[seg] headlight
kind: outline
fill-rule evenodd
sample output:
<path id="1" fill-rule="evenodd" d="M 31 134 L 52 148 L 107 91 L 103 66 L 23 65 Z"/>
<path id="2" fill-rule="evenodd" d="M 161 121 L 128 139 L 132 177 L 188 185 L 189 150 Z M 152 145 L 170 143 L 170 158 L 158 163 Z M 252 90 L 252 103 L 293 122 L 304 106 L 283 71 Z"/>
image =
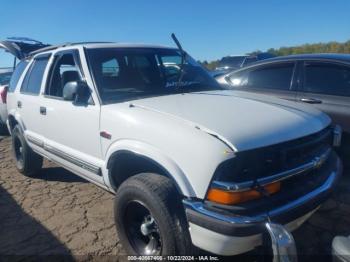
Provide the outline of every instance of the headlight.
<path id="1" fill-rule="evenodd" d="M 232 182 L 239 183 L 247 181 L 253 181 L 257 179 L 277 174 L 300 166 L 311 161 L 316 157 L 320 155 L 334 144 L 339 144 L 341 139 L 341 129 L 338 127 L 332 129 L 328 127 L 315 134 L 289 141 L 269 146 L 236 153 L 234 158 L 228 160 L 220 164 L 216 170 L 214 176 L 214 180 L 224 182 Z"/>
<path id="2" fill-rule="evenodd" d="M 282 169 L 282 166 L 285 162 L 286 154 L 281 153 L 281 151 L 277 150 L 270 150 L 267 148 L 263 149 L 257 149 L 249 151 L 241 152 L 237 153 L 235 157 L 224 162 L 219 165 L 214 175 L 214 179 L 218 181 L 229 182 L 234 182 L 239 183 L 241 182 L 254 180 L 262 177 L 274 174 L 278 172 Z"/>
<path id="3" fill-rule="evenodd" d="M 208 190 L 207 198 L 208 200 L 214 202 L 221 204 L 230 205 L 241 203 L 251 200 L 261 198 L 263 195 L 258 191 L 254 189 L 239 192 L 231 191 L 226 191 L 222 189 L 212 188 Z M 281 182 L 276 182 L 263 186 L 263 188 L 267 194 L 272 194 L 277 193 L 281 188 Z"/>

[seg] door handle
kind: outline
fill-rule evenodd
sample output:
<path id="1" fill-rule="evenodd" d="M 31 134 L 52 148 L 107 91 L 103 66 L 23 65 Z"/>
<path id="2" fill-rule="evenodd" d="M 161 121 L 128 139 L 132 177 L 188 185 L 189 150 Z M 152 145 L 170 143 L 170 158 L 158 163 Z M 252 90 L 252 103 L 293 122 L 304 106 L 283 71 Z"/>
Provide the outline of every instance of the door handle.
<path id="1" fill-rule="evenodd" d="M 41 105 L 40 110 L 40 114 L 45 115 L 46 115 L 46 107 L 42 107 Z"/>
<path id="2" fill-rule="evenodd" d="M 320 100 L 312 98 L 301 98 L 300 101 L 305 103 L 314 104 L 321 104 L 322 102 L 322 100 Z"/>
<path id="3" fill-rule="evenodd" d="M 21 101 L 17 101 L 17 106 L 18 108 L 22 108 L 22 102 Z"/>

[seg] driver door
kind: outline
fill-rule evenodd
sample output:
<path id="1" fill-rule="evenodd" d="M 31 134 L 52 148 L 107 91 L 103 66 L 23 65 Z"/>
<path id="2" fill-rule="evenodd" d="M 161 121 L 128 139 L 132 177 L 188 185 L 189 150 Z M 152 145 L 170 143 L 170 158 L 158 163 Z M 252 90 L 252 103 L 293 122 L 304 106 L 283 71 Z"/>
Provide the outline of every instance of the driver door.
<path id="1" fill-rule="evenodd" d="M 63 99 L 63 89 L 66 83 L 76 81 L 82 81 L 84 77 L 80 62 L 78 49 L 56 53 L 55 57 L 49 72 L 40 110 L 44 120 L 42 124 L 45 126 L 45 148 L 52 158 L 68 168 L 82 175 L 88 179 L 98 183 L 103 184 L 100 167 L 102 167 L 99 128 L 99 124 L 100 106 L 94 103 L 91 96 L 86 103 L 78 103 L 71 101 L 67 101 Z"/>

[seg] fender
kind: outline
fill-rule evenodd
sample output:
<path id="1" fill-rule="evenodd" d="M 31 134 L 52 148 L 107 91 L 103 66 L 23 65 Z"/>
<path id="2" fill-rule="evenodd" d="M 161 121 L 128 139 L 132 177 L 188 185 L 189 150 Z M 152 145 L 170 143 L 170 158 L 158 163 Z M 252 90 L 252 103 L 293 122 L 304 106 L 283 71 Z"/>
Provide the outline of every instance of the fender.
<path id="1" fill-rule="evenodd" d="M 112 156 L 118 152 L 128 151 L 151 160 L 155 162 L 167 172 L 176 183 L 178 188 L 180 189 L 182 195 L 189 197 L 195 197 L 196 195 L 193 189 L 186 176 L 178 165 L 171 159 L 155 147 L 146 143 L 140 141 L 134 140 L 119 140 L 111 144 L 108 149 L 106 155 L 106 160 L 104 166 L 102 167 L 102 171 L 105 183 L 109 188 L 112 188 L 108 173 L 108 163 Z"/>

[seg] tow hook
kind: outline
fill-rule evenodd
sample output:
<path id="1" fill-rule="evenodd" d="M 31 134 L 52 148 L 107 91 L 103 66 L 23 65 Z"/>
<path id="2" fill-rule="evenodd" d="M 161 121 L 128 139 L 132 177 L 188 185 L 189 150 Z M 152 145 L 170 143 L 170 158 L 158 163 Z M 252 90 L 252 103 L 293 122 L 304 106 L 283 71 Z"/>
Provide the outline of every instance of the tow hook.
<path id="1" fill-rule="evenodd" d="M 297 255 L 295 243 L 294 239 L 290 232 L 282 225 L 269 222 L 265 222 L 265 226 L 269 234 L 271 241 L 271 245 L 273 253 L 273 262 L 297 262 Z"/>
<path id="2" fill-rule="evenodd" d="M 336 125 L 333 130 L 333 146 L 336 147 L 340 147 L 342 143 L 342 134 L 343 132 L 341 126 L 337 125 Z"/>

